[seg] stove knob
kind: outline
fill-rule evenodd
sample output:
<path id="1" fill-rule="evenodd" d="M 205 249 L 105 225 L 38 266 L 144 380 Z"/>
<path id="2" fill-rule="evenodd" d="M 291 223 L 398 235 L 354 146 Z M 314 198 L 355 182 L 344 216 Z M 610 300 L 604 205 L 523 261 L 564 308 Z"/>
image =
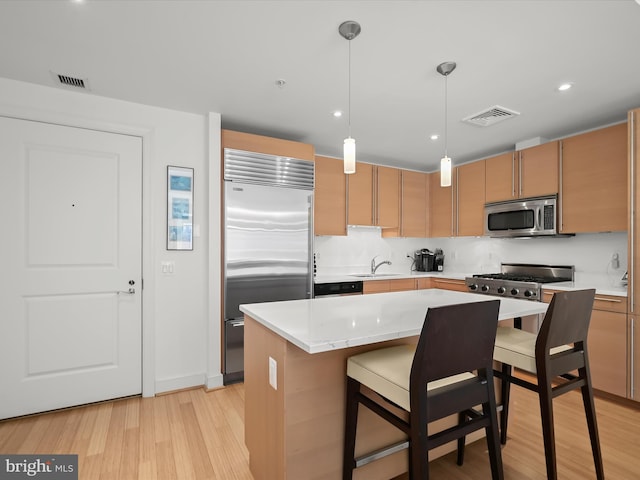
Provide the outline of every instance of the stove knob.
<path id="1" fill-rule="evenodd" d="M 520 291 L 516 288 L 512 288 L 510 292 L 512 294 L 510 295 L 516 296 L 519 292 Z"/>
<path id="2" fill-rule="evenodd" d="M 468 286 L 469 289 L 473 291 L 474 291 L 478 289 L 478 285 L 476 284 L 472 284 Z"/>
<path id="3" fill-rule="evenodd" d="M 504 294 L 506 292 L 506 288 L 502 286 L 498 288 L 497 291 L 498 294 Z"/>
<path id="4" fill-rule="evenodd" d="M 487 285 L 482 285 L 481 290 L 483 292 L 488 292 L 489 290 L 489 286 Z"/>
<path id="5" fill-rule="evenodd" d="M 533 292 L 530 290 L 525 290 L 524 292 L 524 296 L 528 298 L 533 296 Z"/>

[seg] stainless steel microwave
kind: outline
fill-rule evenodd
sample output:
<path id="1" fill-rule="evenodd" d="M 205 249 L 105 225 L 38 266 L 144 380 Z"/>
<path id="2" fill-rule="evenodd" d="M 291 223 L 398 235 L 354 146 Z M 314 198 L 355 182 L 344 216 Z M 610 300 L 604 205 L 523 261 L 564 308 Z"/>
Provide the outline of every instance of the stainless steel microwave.
<path id="1" fill-rule="evenodd" d="M 557 196 L 547 196 L 493 203 L 485 205 L 485 235 L 493 237 L 523 237 L 549 235 L 557 235 Z"/>

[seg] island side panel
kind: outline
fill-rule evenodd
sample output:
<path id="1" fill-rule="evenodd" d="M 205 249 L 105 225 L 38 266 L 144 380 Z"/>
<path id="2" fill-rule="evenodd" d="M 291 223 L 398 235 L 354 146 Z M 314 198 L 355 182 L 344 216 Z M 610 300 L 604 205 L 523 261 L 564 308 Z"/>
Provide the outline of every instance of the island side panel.
<path id="1" fill-rule="evenodd" d="M 250 468 L 255 480 L 285 479 L 284 424 L 284 392 L 282 388 L 286 342 L 251 318 L 245 315 L 244 339 L 245 343 L 244 355 L 245 369 L 245 442 L 250 454 L 249 458 Z M 277 391 L 269 385 L 269 357 L 274 358 L 278 364 L 277 379 Z"/>
<path id="2" fill-rule="evenodd" d="M 245 440 L 250 456 L 250 468 L 255 480 L 305 479 L 340 480 L 342 476 L 342 450 L 344 430 L 344 408 L 347 357 L 358 353 L 390 346 L 410 343 L 415 344 L 417 337 L 413 337 L 314 354 L 308 354 L 249 317 L 245 315 Z M 362 406 L 359 413 L 356 455 L 360 455 L 403 439 L 405 435 Z M 405 450 L 360 468 L 354 472 L 354 480 L 381 480 L 395 477 L 407 471 L 407 454 Z M 268 357 L 276 359 L 278 366 L 278 391 L 269 386 L 268 373 Z M 452 425 L 458 418 L 454 416 L 428 425 L 430 433 Z M 434 459 L 455 449 L 455 441 L 429 452 L 429 458 Z M 467 437 L 468 443 L 483 436 L 481 430 Z"/>
<path id="3" fill-rule="evenodd" d="M 342 455 L 344 431 L 346 368 L 347 357 L 359 353 L 388 346 L 417 342 L 417 337 L 314 354 L 308 354 L 292 344 L 287 344 L 285 383 L 285 394 L 286 414 L 285 423 L 287 479 L 309 478 L 338 480 L 342 478 Z M 359 413 L 356 455 L 361 455 L 405 439 L 403 433 L 362 406 Z M 354 479 L 379 480 L 392 478 L 407 471 L 406 452 L 400 452 L 354 471 Z"/>

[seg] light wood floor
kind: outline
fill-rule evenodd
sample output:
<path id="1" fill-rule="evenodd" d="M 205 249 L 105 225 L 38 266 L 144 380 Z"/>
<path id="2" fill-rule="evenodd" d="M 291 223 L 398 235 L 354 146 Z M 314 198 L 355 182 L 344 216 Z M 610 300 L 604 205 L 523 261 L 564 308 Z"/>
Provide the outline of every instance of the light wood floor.
<path id="1" fill-rule="evenodd" d="M 252 479 L 248 466 L 248 453 L 243 443 L 244 387 L 240 384 L 209 392 L 198 389 L 151 398 L 131 398 L 73 409 L 0 422 L 0 453 L 45 454 L 78 453 L 80 478 L 84 480 L 111 479 Z M 515 386 L 512 390 L 511 418 L 508 444 L 502 449 L 506 480 L 546 479 L 537 397 L 531 392 Z M 606 476 L 611 480 L 636 480 L 640 478 L 640 408 L 621 405 L 598 397 L 596 404 Z M 586 480 L 595 478 L 580 395 L 573 392 L 554 400 L 555 406 L 559 475 L 561 480 Z M 490 476 L 484 440 L 468 446 L 465 465 L 459 468 L 451 454 L 431 463 L 431 478 L 446 480 L 487 480 Z"/>

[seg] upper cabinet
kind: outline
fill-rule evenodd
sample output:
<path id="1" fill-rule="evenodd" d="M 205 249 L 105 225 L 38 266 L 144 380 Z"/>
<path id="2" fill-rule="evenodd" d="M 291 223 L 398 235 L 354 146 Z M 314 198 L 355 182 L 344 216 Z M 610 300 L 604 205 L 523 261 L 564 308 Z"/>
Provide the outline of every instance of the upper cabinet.
<path id="1" fill-rule="evenodd" d="M 315 235 L 326 235 L 343 236 L 347 234 L 346 209 L 346 176 L 343 172 L 343 161 L 334 158 L 315 156 L 315 190 L 314 213 L 314 229 Z"/>
<path id="2" fill-rule="evenodd" d="M 562 141 L 560 207 L 559 225 L 561 233 L 603 232 L 608 231 L 624 231 L 627 227 L 627 123 L 605 128 L 568 138 Z"/>
<path id="3" fill-rule="evenodd" d="M 362 163 L 358 163 L 356 167 L 356 173 L 347 176 L 347 224 L 352 225 L 379 226 L 384 228 L 399 229 L 400 205 L 400 173 L 398 169 Z"/>
<path id="4" fill-rule="evenodd" d="M 459 166 L 455 170 L 455 210 L 456 216 L 455 235 L 460 236 L 482 236 L 484 232 L 485 179 L 485 172 L 486 162 L 483 160 Z"/>
<path id="5" fill-rule="evenodd" d="M 401 178 L 401 204 L 400 237 L 415 237 L 424 238 L 428 236 L 429 232 L 429 175 L 425 173 L 403 170 L 400 172 Z"/>
<path id="6" fill-rule="evenodd" d="M 525 198 L 557 194 L 559 187 L 559 142 L 555 141 L 518 151 L 520 174 L 519 179 L 518 198 Z"/>
<path id="7" fill-rule="evenodd" d="M 438 171 L 429 175 L 430 184 L 429 199 L 430 223 L 430 237 L 448 237 L 454 235 L 454 208 L 453 197 L 454 189 L 452 180 L 452 186 L 444 187 L 440 187 L 440 175 Z"/>
<path id="8" fill-rule="evenodd" d="M 514 152 L 503 154 L 485 160 L 486 166 L 486 203 L 557 194 L 559 186 L 558 178 L 559 172 L 559 141 L 554 141 Z"/>
<path id="9" fill-rule="evenodd" d="M 485 175 L 485 160 L 454 167 L 451 187 L 440 187 L 440 173 L 434 173 L 430 175 L 430 222 L 431 226 L 430 237 L 465 236 L 480 236 L 484 234 Z"/>
<path id="10" fill-rule="evenodd" d="M 221 133 L 221 142 L 223 148 L 230 148 L 273 155 L 290 157 L 305 160 L 314 161 L 315 153 L 314 145 L 264 136 L 222 129 Z"/>

